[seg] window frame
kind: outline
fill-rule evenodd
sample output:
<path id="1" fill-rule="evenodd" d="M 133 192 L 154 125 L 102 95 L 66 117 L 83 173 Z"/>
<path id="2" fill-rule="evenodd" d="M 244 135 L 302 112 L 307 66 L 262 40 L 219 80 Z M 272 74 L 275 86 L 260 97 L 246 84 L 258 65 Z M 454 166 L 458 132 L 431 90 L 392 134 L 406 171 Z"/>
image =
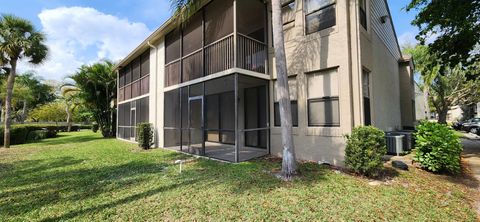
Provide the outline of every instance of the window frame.
<path id="1" fill-rule="evenodd" d="M 291 106 L 296 105 L 297 109 L 297 113 L 296 117 L 297 119 L 296 124 L 294 123 L 293 118 L 294 116 L 292 112 L 292 127 L 297 127 L 299 126 L 298 115 L 298 100 L 291 100 Z M 274 111 L 273 115 L 274 119 L 273 123 L 274 127 L 281 127 L 281 121 L 280 119 L 280 124 L 277 125 L 276 122 L 275 107 L 278 106 L 279 108 L 279 102 L 274 102 L 273 113 Z"/>
<path id="2" fill-rule="evenodd" d="M 292 75 L 294 76 L 288 76 L 287 81 L 288 86 L 290 92 L 290 86 L 289 81 L 291 80 L 295 80 L 295 91 L 296 89 L 295 95 L 295 99 L 292 99 L 290 98 L 291 105 L 295 104 L 297 107 L 297 113 L 296 117 L 297 121 L 296 120 L 297 124 L 293 124 L 293 112 L 292 115 L 292 127 L 298 127 L 299 125 L 299 120 L 298 101 L 298 96 L 299 98 L 298 91 L 298 82 L 297 75 Z M 273 87 L 272 91 L 273 97 L 273 126 L 276 127 L 281 127 L 281 125 L 276 125 L 275 116 L 275 107 L 277 103 L 279 108 L 279 102 L 276 94 L 277 94 L 276 84 L 277 84 L 278 79 L 274 79 L 276 80 L 273 80 Z M 290 94 L 289 97 L 291 96 Z"/>
<path id="3" fill-rule="evenodd" d="M 362 27 L 367 31 L 368 31 L 368 22 L 367 5 L 368 7 L 367 1 L 369 0 L 359 0 L 359 22 Z"/>
<path id="4" fill-rule="evenodd" d="M 313 98 L 308 98 L 307 101 L 307 121 L 308 127 L 340 127 L 340 105 L 339 96 L 323 96 L 325 97 Z M 338 108 L 339 112 L 338 114 L 339 120 L 338 124 L 333 123 L 317 124 L 312 124 L 311 122 L 309 113 L 310 109 L 310 103 L 313 102 L 325 102 L 328 101 L 337 101 L 339 106 Z"/>
<path id="5" fill-rule="evenodd" d="M 337 11 L 336 4 L 337 4 L 336 0 L 332 0 L 331 3 L 319 8 L 314 10 L 310 12 L 308 12 L 307 5 L 307 1 L 316 1 L 314 0 L 305 0 L 303 1 L 303 5 L 304 17 L 303 15 L 304 21 L 304 31 L 305 35 L 309 35 L 312 34 L 325 30 L 329 28 L 335 27 L 337 24 Z M 308 22 L 307 17 L 318 12 L 319 12 L 327 9 L 331 7 L 334 7 L 335 14 L 334 12 L 335 18 L 335 24 L 331 26 L 325 28 L 310 32 L 308 32 L 307 27 L 308 26 L 307 24 Z"/>
<path id="6" fill-rule="evenodd" d="M 296 0 L 286 0 L 286 1 L 282 3 L 281 7 L 282 9 L 286 7 L 289 7 L 291 3 L 292 5 L 293 3 L 294 13 L 293 11 L 294 15 L 294 18 L 292 20 L 284 21 L 283 20 L 283 12 L 282 15 L 282 22 L 283 26 L 285 26 L 295 22 L 296 3 Z"/>

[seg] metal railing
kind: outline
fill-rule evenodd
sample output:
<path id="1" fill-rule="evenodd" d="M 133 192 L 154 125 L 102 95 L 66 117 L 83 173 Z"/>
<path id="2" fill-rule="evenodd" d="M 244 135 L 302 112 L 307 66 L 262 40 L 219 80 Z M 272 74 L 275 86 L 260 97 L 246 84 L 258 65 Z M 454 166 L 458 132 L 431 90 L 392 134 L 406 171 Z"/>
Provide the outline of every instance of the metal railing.
<path id="1" fill-rule="evenodd" d="M 247 36 L 238 33 L 237 50 L 237 67 L 248 70 L 261 73 L 265 73 L 266 61 L 267 56 L 266 51 L 266 45 L 262 42 Z"/>
<path id="2" fill-rule="evenodd" d="M 266 74 L 267 54 L 267 47 L 265 43 L 248 36 L 239 33 L 235 35 L 232 33 L 193 52 L 180 58 L 170 62 L 165 65 L 165 85 L 170 86 L 189 81 L 198 78 L 230 69 L 235 67 L 259 73 Z M 234 37 L 237 36 L 237 45 L 235 50 Z M 235 54 L 237 58 L 235 65 Z"/>
<path id="3" fill-rule="evenodd" d="M 227 36 L 206 46 L 205 47 L 205 75 L 209 75 L 215 73 L 229 69 L 234 67 L 234 42 L 233 33 Z"/>

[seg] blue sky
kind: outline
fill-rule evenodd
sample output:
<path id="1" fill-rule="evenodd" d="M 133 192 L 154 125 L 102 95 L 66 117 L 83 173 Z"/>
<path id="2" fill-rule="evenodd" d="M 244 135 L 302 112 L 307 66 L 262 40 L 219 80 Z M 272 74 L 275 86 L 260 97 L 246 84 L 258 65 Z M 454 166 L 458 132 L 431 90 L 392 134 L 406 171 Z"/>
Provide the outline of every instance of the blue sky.
<path id="1" fill-rule="evenodd" d="M 47 62 L 39 67 L 30 67 L 23 63 L 23 70 L 35 69 L 36 73 L 46 79 L 52 79 L 60 81 L 66 76 L 72 74 L 80 65 L 93 62 L 103 58 L 118 60 L 125 56 L 147 36 L 167 19 L 171 12 L 168 0 L 83 0 L 0 0 L 0 13 L 14 14 L 32 21 L 36 27 L 46 33 L 51 53 Z M 417 29 L 409 24 L 415 16 L 415 12 L 408 13 L 403 9 L 411 0 L 388 0 L 394 23 L 400 44 L 413 42 Z"/>

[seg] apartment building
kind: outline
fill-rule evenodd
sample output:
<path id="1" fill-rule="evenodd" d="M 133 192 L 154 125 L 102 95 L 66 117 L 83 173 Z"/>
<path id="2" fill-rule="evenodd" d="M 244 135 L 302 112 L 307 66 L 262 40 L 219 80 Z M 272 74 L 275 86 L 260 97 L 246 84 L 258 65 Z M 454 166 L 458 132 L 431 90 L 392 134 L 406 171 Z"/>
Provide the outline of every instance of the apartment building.
<path id="1" fill-rule="evenodd" d="M 123 60 L 118 65 L 118 139 L 135 140 L 135 124 L 142 122 L 151 122 L 156 133 L 155 146 L 235 162 L 239 162 L 269 154 L 281 156 L 282 151 L 278 105 L 275 86 L 276 78 L 274 49 L 272 45 L 271 12 L 270 3 L 257 0 L 214 0 L 206 2 L 185 24 L 179 24 L 173 17 L 163 24 Z M 344 135 L 350 133 L 353 127 L 361 125 L 373 125 L 387 131 L 413 126 L 415 118 L 415 100 L 412 61 L 401 54 L 386 0 L 292 0 L 283 2 L 283 16 L 289 85 L 292 108 L 293 129 L 297 158 L 303 160 L 322 161 L 337 165 L 343 165 L 345 141 Z"/>

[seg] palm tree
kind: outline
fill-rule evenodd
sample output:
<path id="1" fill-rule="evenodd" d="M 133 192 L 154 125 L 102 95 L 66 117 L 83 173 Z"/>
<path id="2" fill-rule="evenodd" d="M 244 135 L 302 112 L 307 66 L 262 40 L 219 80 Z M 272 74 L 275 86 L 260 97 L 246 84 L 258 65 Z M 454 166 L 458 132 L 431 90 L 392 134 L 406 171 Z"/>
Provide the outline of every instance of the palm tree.
<path id="1" fill-rule="evenodd" d="M 48 52 L 48 47 L 44 44 L 45 40 L 44 34 L 36 30 L 31 22 L 22 18 L 11 15 L 4 15 L 0 17 L 0 56 L 1 64 L 8 65 L 10 66 L 6 87 L 7 94 L 5 100 L 5 119 L 4 142 L 4 147 L 6 148 L 10 147 L 11 110 L 11 101 L 16 74 L 17 64 L 20 59 L 25 58 L 32 64 L 39 64 L 46 59 Z"/>
<path id="2" fill-rule="evenodd" d="M 76 87 L 68 85 L 65 85 L 60 88 L 62 99 L 65 104 L 65 110 L 67 114 L 67 132 L 71 131 L 72 122 L 71 124 L 72 118 L 72 114 L 75 110 L 80 104 L 80 98 L 79 96 L 80 90 Z"/>
<path id="3" fill-rule="evenodd" d="M 277 79 L 277 83 L 276 87 L 279 100 L 279 106 L 282 134 L 283 156 L 281 176 L 284 180 L 290 180 L 297 172 L 297 168 L 294 145 L 293 141 L 292 128 L 291 102 L 289 97 L 288 78 L 287 71 L 283 29 L 282 14 L 281 10 L 282 0 L 272 0 L 272 18 L 273 40 L 275 52 L 275 60 Z M 180 24 L 193 14 L 199 7 L 202 0 L 170 0 L 172 7 L 175 11 L 175 15 L 179 18 Z"/>
<path id="4" fill-rule="evenodd" d="M 116 99 L 117 95 L 116 86 L 116 74 L 113 68 L 114 68 L 115 64 L 109 61 L 104 61 L 89 65 L 85 65 L 79 68 L 79 71 L 70 77 L 75 83 L 73 84 L 64 84 L 64 87 L 73 87 L 72 89 L 80 90 L 78 95 L 83 102 L 86 108 L 91 111 L 95 120 L 99 124 L 103 137 L 114 137 L 116 134 Z"/>

